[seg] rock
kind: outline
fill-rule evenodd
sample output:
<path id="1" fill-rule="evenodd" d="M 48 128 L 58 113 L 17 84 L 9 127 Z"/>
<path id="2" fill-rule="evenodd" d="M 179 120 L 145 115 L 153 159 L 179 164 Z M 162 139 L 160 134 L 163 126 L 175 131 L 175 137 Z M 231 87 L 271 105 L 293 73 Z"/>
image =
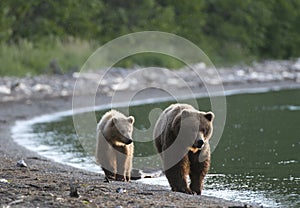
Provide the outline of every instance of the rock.
<path id="1" fill-rule="evenodd" d="M 118 84 L 115 84 L 111 86 L 111 87 L 113 91 L 122 91 L 127 90 L 130 86 L 130 82 L 126 81 L 123 82 Z"/>
<path id="2" fill-rule="evenodd" d="M 11 89 L 4 85 L 0 85 L 0 94 L 11 94 Z"/>
<path id="3" fill-rule="evenodd" d="M 51 86 L 44 84 L 38 84 L 34 85 L 32 89 L 35 91 L 42 92 L 40 91 L 44 91 L 48 93 L 52 93 L 52 89 Z"/>
<path id="4" fill-rule="evenodd" d="M 9 183 L 8 180 L 7 180 L 3 178 L 1 180 L 0 178 L 0 183 Z"/>
<path id="5" fill-rule="evenodd" d="M 17 166 L 20 167 L 27 167 L 27 165 L 23 159 L 22 159 L 18 161 L 17 162 Z"/>
<path id="6" fill-rule="evenodd" d="M 142 178 L 142 173 L 143 175 L 142 170 L 138 169 L 135 169 L 133 168 L 131 172 L 131 180 L 137 180 Z"/>
<path id="7" fill-rule="evenodd" d="M 147 170 L 135 169 L 133 168 L 131 172 L 131 180 L 138 180 L 144 178 L 155 178 L 159 177 L 163 175 L 162 171 L 158 170 L 159 171 L 155 170 Z"/>
<path id="8" fill-rule="evenodd" d="M 32 90 L 28 87 L 27 86 L 26 84 L 22 83 L 20 83 L 16 89 L 18 89 L 18 92 L 20 89 L 21 93 L 22 93 L 22 92 L 27 95 L 32 95 L 33 94 Z"/>
<path id="9" fill-rule="evenodd" d="M 121 188 L 117 188 L 116 191 L 117 193 L 121 193 L 122 194 L 127 192 L 126 189 Z"/>
<path id="10" fill-rule="evenodd" d="M 300 71 L 300 58 L 298 58 L 296 62 L 293 64 L 291 68 L 293 69 L 291 70 Z"/>
<path id="11" fill-rule="evenodd" d="M 12 91 L 16 89 L 20 84 L 20 83 L 21 82 L 17 81 L 11 85 L 11 89 Z"/>
<path id="12" fill-rule="evenodd" d="M 69 196 L 71 197 L 78 198 L 79 196 L 78 191 L 77 190 L 78 186 L 74 184 L 70 184 L 70 192 Z"/>

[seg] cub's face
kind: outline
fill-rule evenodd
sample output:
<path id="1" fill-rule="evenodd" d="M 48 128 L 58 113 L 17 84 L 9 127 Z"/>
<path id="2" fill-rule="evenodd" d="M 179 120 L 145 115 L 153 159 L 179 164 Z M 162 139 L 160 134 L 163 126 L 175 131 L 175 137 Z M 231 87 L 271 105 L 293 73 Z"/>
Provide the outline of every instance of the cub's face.
<path id="1" fill-rule="evenodd" d="M 194 152 L 196 152 L 202 148 L 208 141 L 211 137 L 213 129 L 213 124 L 214 114 L 211 112 L 204 112 L 193 110 L 183 110 L 179 121 L 175 121 L 175 126 L 172 127 L 176 129 L 180 128 L 179 129 L 178 134 L 181 134 L 183 139 L 189 141 L 184 141 L 188 144 L 188 149 Z"/>
<path id="2" fill-rule="evenodd" d="M 129 117 L 121 118 L 113 118 L 112 121 L 111 125 L 112 131 L 112 143 L 118 146 L 124 146 L 132 143 L 133 142 L 132 137 L 133 125 L 134 121 L 134 117 L 130 116 Z"/>

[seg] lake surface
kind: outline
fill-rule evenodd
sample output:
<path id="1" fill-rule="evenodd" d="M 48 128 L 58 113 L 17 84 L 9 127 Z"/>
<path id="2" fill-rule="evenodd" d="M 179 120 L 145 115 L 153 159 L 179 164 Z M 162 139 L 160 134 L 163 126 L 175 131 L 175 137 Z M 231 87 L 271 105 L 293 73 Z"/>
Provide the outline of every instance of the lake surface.
<path id="1" fill-rule="evenodd" d="M 227 199 L 253 203 L 273 207 L 300 207 L 300 118 L 300 89 L 296 90 L 289 90 L 273 91 L 265 93 L 235 95 L 227 96 L 227 115 L 225 128 L 221 140 L 212 155 L 212 164 L 209 174 L 206 179 L 203 194 Z M 77 138 L 74 128 L 71 114 L 63 113 L 53 117 L 49 116 L 38 118 L 12 129 L 13 135 L 17 142 L 45 156 L 64 163 L 92 171 L 101 172 L 100 168 L 96 166 L 89 153 L 85 152 Z M 156 154 L 152 141 L 152 131 L 148 116 L 152 109 L 157 108 L 164 109 L 173 102 L 164 102 L 130 107 L 130 115 L 136 116 L 134 139 L 138 138 L 135 143 L 135 149 L 134 168 L 160 169 L 161 165 L 160 161 Z M 140 180 L 145 183 L 168 185 L 165 177 L 154 179 Z M 201 98 L 197 101 L 202 110 L 210 110 L 210 103 L 208 98 Z M 91 142 L 95 141 L 94 135 L 85 135 Z M 98 121 L 105 111 L 96 112 Z"/>

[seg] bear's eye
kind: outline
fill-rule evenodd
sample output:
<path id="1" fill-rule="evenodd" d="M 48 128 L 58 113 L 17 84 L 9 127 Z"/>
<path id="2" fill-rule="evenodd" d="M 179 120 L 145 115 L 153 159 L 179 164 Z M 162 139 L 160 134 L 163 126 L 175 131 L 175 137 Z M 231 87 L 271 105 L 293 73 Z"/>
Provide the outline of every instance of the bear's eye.
<path id="1" fill-rule="evenodd" d="M 201 132 L 203 132 L 203 135 L 206 136 L 208 132 L 208 130 L 204 128 L 203 129 L 202 127 Z"/>

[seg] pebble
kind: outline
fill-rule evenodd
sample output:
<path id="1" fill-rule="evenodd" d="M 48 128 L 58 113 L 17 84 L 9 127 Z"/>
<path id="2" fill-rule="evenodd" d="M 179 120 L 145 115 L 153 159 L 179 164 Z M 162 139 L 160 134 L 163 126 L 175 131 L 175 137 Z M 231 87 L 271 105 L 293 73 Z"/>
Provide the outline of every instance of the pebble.
<path id="1" fill-rule="evenodd" d="M 78 186 L 74 184 L 70 184 L 70 191 L 69 196 L 71 197 L 78 198 L 79 196 L 77 189 Z"/>
<path id="2" fill-rule="evenodd" d="M 0 94 L 7 94 L 7 95 L 11 94 L 11 89 L 6 86 L 2 85 L 0 87 Z"/>
<path id="3" fill-rule="evenodd" d="M 118 193 L 122 193 L 120 194 L 125 193 L 127 192 L 126 189 L 121 188 L 117 188 L 116 191 Z"/>
<path id="4" fill-rule="evenodd" d="M 9 183 L 8 180 L 2 178 L 1 180 L 0 178 L 0 183 Z"/>
<path id="5" fill-rule="evenodd" d="M 17 166 L 20 167 L 27 167 L 27 165 L 23 159 L 22 159 L 18 161 L 17 162 Z"/>

